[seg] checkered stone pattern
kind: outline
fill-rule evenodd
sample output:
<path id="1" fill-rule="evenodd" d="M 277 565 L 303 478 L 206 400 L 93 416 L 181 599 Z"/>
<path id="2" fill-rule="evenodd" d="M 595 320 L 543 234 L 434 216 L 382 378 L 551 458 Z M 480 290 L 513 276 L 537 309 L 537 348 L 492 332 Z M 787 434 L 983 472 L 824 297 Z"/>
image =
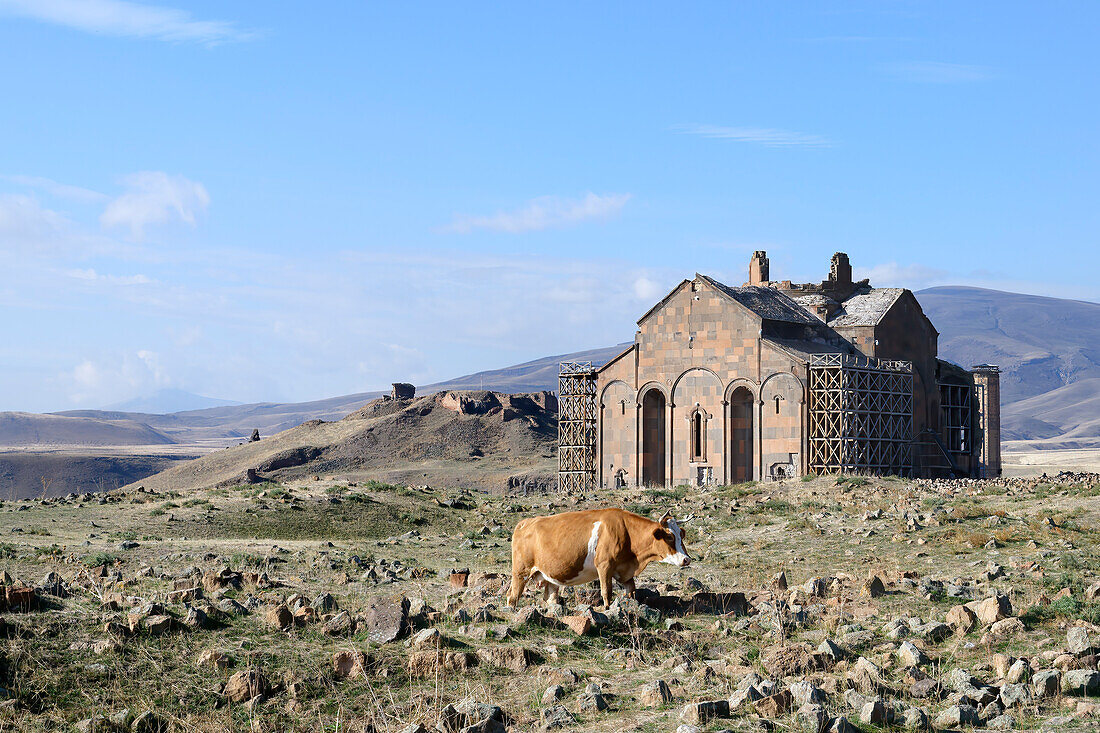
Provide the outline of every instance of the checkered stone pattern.
<path id="1" fill-rule="evenodd" d="M 613 488 L 621 485 L 630 486 L 635 484 L 637 469 L 637 426 L 638 412 L 634 389 L 622 380 L 616 380 L 608 385 L 601 400 L 599 433 L 600 457 L 600 473 L 598 479 L 602 487 Z"/>
<path id="2" fill-rule="evenodd" d="M 806 369 L 788 353 L 774 348 L 760 339 L 761 321 L 757 315 L 733 303 L 701 281 L 694 288 L 690 282 L 683 284 L 641 322 L 634 349 L 607 366 L 599 375 L 600 408 L 600 486 L 615 486 L 616 474 L 625 467 L 628 483 L 697 484 L 701 468 L 713 483 L 751 480 L 780 459 L 788 464 L 794 455 L 795 469 L 801 471 L 801 398 L 791 393 L 789 405 L 782 406 L 779 420 L 769 416 L 762 424 L 767 439 L 756 445 L 755 422 L 760 419 L 759 388 L 763 376 Z M 705 416 L 705 449 L 703 460 L 692 460 L 691 417 L 698 408 Z M 629 404 L 638 405 L 638 390 L 658 389 L 672 398 L 662 405 L 655 398 L 631 412 Z M 730 384 L 741 379 L 748 387 L 737 394 L 739 400 L 728 409 L 723 403 Z M 627 402 L 622 389 L 615 381 L 629 385 L 634 402 Z M 776 388 L 790 392 L 790 384 L 776 382 Z"/>
<path id="3" fill-rule="evenodd" d="M 722 431 L 724 384 L 716 375 L 704 369 L 696 368 L 687 371 L 679 377 L 673 392 L 672 425 L 672 475 L 674 485 L 684 484 L 693 485 L 699 484 L 700 468 L 705 476 L 709 474 L 712 482 L 716 479 L 720 482 L 724 474 L 724 456 Z M 702 438 L 703 455 L 694 461 L 692 441 L 692 420 L 695 412 L 700 412 L 703 433 Z"/>
<path id="4" fill-rule="evenodd" d="M 790 372 L 777 372 L 764 383 L 761 392 L 761 455 L 762 475 L 768 478 L 792 477 L 801 475 L 804 395 L 803 384 Z"/>
<path id="5" fill-rule="evenodd" d="M 756 315 L 736 305 L 702 282 L 694 293 L 689 282 L 677 290 L 664 305 L 641 324 L 637 339 L 639 384 L 653 379 L 670 387 L 679 376 L 693 367 L 705 367 L 725 378 L 732 375 L 743 377 L 759 382 L 758 359 L 760 320 Z"/>

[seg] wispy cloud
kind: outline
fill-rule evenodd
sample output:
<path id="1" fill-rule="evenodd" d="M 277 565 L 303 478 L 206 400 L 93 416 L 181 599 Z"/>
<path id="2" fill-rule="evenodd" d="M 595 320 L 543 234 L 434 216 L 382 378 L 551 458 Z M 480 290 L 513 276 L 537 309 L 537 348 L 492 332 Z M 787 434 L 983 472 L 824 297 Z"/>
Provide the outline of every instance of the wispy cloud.
<path id="1" fill-rule="evenodd" d="M 451 223 L 438 230 L 442 232 L 466 234 L 478 229 L 510 233 L 523 233 L 567 226 L 590 220 L 607 219 L 617 214 L 631 198 L 630 194 L 612 194 L 602 195 L 589 192 L 580 199 L 568 199 L 555 196 L 540 197 L 532 200 L 522 207 L 512 211 L 504 211 L 485 216 L 457 215 Z"/>
<path id="2" fill-rule="evenodd" d="M 984 81 L 993 78 L 993 73 L 990 68 L 982 66 L 963 64 L 939 62 L 906 62 L 889 65 L 886 69 L 897 78 L 910 82 L 934 84 L 945 84 L 968 83 Z"/>
<path id="3" fill-rule="evenodd" d="M 101 224 L 106 227 L 128 226 L 134 239 L 143 238 L 145 226 L 170 222 L 176 220 L 192 225 L 196 223 L 196 217 L 205 211 L 210 201 L 209 195 L 202 184 L 178 175 L 170 175 L 164 172 L 148 171 L 127 175 L 122 181 L 129 190 L 109 203 L 100 217 Z"/>
<path id="4" fill-rule="evenodd" d="M 758 144 L 770 147 L 828 147 L 833 144 L 829 139 L 822 136 L 772 128 L 722 126 L 708 124 L 683 124 L 672 127 L 675 132 L 711 138 Z"/>
<path id="5" fill-rule="evenodd" d="M 41 191 L 53 197 L 87 203 L 94 203 L 106 200 L 109 196 L 90 189 L 58 182 L 46 177 L 19 175 L 2 175 L 1 178 L 17 185 Z"/>
<path id="6" fill-rule="evenodd" d="M 241 29 L 233 22 L 216 20 L 198 20 L 185 11 L 168 7 L 141 4 L 124 0 L 0 0 L 0 13 L 56 24 L 92 33 L 126 37 L 149 38 L 177 42 L 194 42 L 210 45 L 224 42 L 245 40 L 254 36 L 254 32 Z"/>
<path id="7" fill-rule="evenodd" d="M 140 274 L 123 276 L 98 273 L 95 269 L 87 268 L 89 269 L 74 269 L 66 271 L 66 275 L 72 278 L 92 282 L 99 282 L 114 285 L 144 285 L 156 282 L 144 274 Z"/>

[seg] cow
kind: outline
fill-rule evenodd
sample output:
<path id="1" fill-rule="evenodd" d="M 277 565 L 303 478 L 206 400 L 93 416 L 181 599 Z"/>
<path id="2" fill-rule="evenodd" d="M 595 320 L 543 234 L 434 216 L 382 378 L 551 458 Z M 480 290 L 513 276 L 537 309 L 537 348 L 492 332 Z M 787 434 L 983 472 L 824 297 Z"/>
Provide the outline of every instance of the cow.
<path id="1" fill-rule="evenodd" d="M 683 531 L 669 510 L 657 522 L 615 507 L 524 519 L 517 524 L 512 536 L 512 581 L 507 597 L 509 606 L 515 608 L 527 582 L 540 579 L 544 585 L 544 600 L 558 604 L 560 588 L 599 580 L 604 607 L 612 603 L 612 579 L 619 582 L 631 596 L 635 590 L 635 579 L 653 560 L 684 568 L 692 562 L 685 549 Z"/>

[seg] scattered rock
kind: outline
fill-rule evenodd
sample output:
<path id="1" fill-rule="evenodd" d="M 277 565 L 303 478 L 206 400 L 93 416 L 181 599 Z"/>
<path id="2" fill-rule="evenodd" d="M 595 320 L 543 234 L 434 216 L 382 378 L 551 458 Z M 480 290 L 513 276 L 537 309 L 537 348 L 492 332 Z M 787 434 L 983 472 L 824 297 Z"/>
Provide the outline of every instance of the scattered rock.
<path id="1" fill-rule="evenodd" d="M 638 697 L 640 704 L 650 707 L 655 707 L 672 701 L 672 693 L 667 683 L 663 680 L 656 680 L 645 685 L 640 689 Z"/>
<path id="2" fill-rule="evenodd" d="M 378 643 L 389 643 L 398 640 L 409 631 L 408 618 L 409 600 L 402 596 L 390 596 L 372 599 L 368 604 L 363 616 L 363 623 L 367 630 L 369 640 Z"/>
<path id="3" fill-rule="evenodd" d="M 729 717 L 729 703 L 725 700 L 714 700 L 689 703 L 681 710 L 680 719 L 685 722 L 692 724 L 704 724 L 717 717 Z"/>
<path id="4" fill-rule="evenodd" d="M 232 675 L 227 682 L 224 689 L 224 694 L 231 702 L 242 703 L 257 697 L 267 696 L 270 686 L 266 678 L 258 668 L 252 668 L 247 670 L 243 670 Z"/>

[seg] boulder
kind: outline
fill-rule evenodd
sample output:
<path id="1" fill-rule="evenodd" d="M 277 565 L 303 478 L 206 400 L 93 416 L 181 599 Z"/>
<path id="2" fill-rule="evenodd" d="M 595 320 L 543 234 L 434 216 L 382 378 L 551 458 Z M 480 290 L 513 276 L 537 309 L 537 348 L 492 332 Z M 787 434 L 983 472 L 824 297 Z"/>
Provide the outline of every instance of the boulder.
<path id="1" fill-rule="evenodd" d="M 1100 651 L 1100 647 L 1092 639 L 1088 629 L 1081 627 L 1071 627 L 1067 633 L 1067 643 L 1066 648 L 1069 653 L 1076 656 L 1082 656 L 1091 654 L 1095 654 Z M 1099 637 L 1096 642 L 1100 642 Z"/>
<path id="2" fill-rule="evenodd" d="M 707 723 L 714 718 L 723 717 L 729 717 L 729 703 L 725 700 L 713 700 L 689 703 L 681 710 L 680 719 L 686 723 L 698 725 Z"/>
<path id="3" fill-rule="evenodd" d="M 998 594 L 979 601 L 972 601 L 965 604 L 976 616 L 983 625 L 989 626 L 996 622 L 1011 616 L 1013 612 L 1010 600 L 1007 595 Z"/>
<path id="4" fill-rule="evenodd" d="M 638 694 L 638 700 L 642 705 L 650 707 L 655 707 L 672 701 L 672 693 L 667 683 L 661 679 L 648 683 L 641 688 Z"/>
<path id="5" fill-rule="evenodd" d="M 978 709 L 970 705 L 953 705 L 939 713 L 935 718 L 933 724 L 936 729 L 954 729 L 963 726 L 977 726 L 981 722 Z"/>
<path id="6" fill-rule="evenodd" d="M 540 713 L 541 730 L 550 730 L 572 726 L 575 720 L 574 716 L 563 706 L 559 704 L 547 708 L 543 708 Z"/>
<path id="7" fill-rule="evenodd" d="M 1035 673 L 1032 678 L 1032 691 L 1035 697 L 1042 698 L 1051 697 L 1057 695 L 1060 689 L 1061 672 L 1054 670 L 1042 670 Z"/>
<path id="8" fill-rule="evenodd" d="M 755 704 L 755 709 L 758 714 L 766 718 L 776 718 L 786 713 L 792 707 L 793 699 L 792 693 L 788 690 L 784 690 L 758 700 Z"/>
<path id="9" fill-rule="evenodd" d="M 421 678 L 434 676 L 441 671 L 465 672 L 477 664 L 477 657 L 470 653 L 460 652 L 420 651 L 409 655 L 407 661 L 407 669 L 411 677 Z"/>
<path id="10" fill-rule="evenodd" d="M 959 634 L 966 634 L 976 628 L 978 621 L 977 615 L 971 609 L 964 605 L 956 605 L 950 609 L 947 615 L 946 620 L 949 627 Z"/>
<path id="11" fill-rule="evenodd" d="M 252 668 L 247 670 L 243 670 L 232 675 L 227 682 L 224 689 L 224 694 L 231 702 L 240 703 L 248 701 L 258 696 L 266 696 L 270 690 L 270 686 L 266 678 L 258 668 Z"/>
<path id="12" fill-rule="evenodd" d="M 334 678 L 342 680 L 365 675 L 370 667 L 373 661 L 366 653 L 360 650 L 343 650 L 333 653 L 332 663 Z"/>
<path id="13" fill-rule="evenodd" d="M 564 697 L 565 691 L 563 686 L 554 684 L 556 685 L 551 685 L 545 690 L 541 699 L 541 704 L 545 707 L 553 704 Z"/>
<path id="14" fill-rule="evenodd" d="M 264 621 L 271 628 L 281 631 L 286 631 L 294 627 L 294 615 L 285 604 L 279 604 L 266 610 L 263 615 Z"/>
<path id="15" fill-rule="evenodd" d="M 583 636 L 591 634 L 594 630 L 594 626 L 590 617 L 586 615 L 570 615 L 561 617 L 560 621 L 570 628 L 573 632 L 579 636 Z"/>
<path id="16" fill-rule="evenodd" d="M 877 574 L 872 572 L 861 588 L 861 595 L 870 598 L 876 598 L 886 595 L 886 587 L 881 577 Z"/>
<path id="17" fill-rule="evenodd" d="M 1010 617 L 994 622 L 990 627 L 989 634 L 995 638 L 1002 638 L 1010 636 L 1014 634 L 1024 632 L 1026 628 L 1023 622 L 1017 617 Z"/>
<path id="18" fill-rule="evenodd" d="M 887 709 L 884 703 L 881 699 L 877 698 L 864 704 L 860 712 L 860 722 L 865 725 L 884 726 L 887 722 Z"/>
<path id="19" fill-rule="evenodd" d="M 924 652 L 918 648 L 910 641 L 905 641 L 900 645 L 896 651 L 897 658 L 904 664 L 908 666 L 918 667 L 927 663 L 928 659 Z"/>
<path id="20" fill-rule="evenodd" d="M 494 667 L 508 669 L 514 672 L 523 672 L 535 663 L 536 655 L 528 649 L 520 647 L 498 646 L 477 649 L 477 657 L 484 664 Z"/>
<path id="21" fill-rule="evenodd" d="M 370 640 L 377 643 L 388 643 L 398 640 L 409 631 L 408 615 L 409 603 L 408 599 L 402 596 L 389 596 L 371 599 L 363 615 L 363 623 L 366 628 Z"/>
<path id="22" fill-rule="evenodd" d="M 907 707 L 904 711 L 902 717 L 902 726 L 908 730 L 926 730 L 929 726 L 929 719 L 927 714 L 921 708 L 915 707 Z"/>
<path id="23" fill-rule="evenodd" d="M 1095 696 L 1100 694 L 1100 672 L 1094 670 L 1077 669 L 1065 671 L 1061 676 L 1061 690 L 1065 694 Z"/>

